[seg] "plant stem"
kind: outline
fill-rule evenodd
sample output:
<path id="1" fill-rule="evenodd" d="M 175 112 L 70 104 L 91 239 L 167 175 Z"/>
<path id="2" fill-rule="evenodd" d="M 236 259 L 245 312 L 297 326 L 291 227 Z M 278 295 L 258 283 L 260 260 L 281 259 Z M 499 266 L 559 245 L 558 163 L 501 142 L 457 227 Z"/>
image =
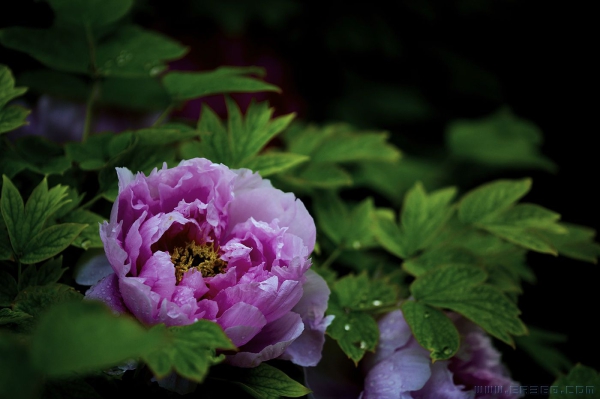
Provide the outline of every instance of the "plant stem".
<path id="1" fill-rule="evenodd" d="M 171 112 L 173 110 L 174 106 L 172 103 L 171 105 L 167 106 L 165 110 L 164 110 L 153 124 L 152 127 L 158 127 Z"/>
<path id="2" fill-rule="evenodd" d="M 18 261 L 17 279 L 17 287 L 20 292 L 21 287 L 21 283 L 22 265 L 20 258 Z"/>
<path id="3" fill-rule="evenodd" d="M 100 194 L 98 194 L 84 204 L 80 206 L 80 209 L 86 209 L 92 206 L 95 202 L 101 198 L 102 198 L 102 194 L 98 193 Z"/>
<path id="4" fill-rule="evenodd" d="M 339 245 L 329 256 L 321 266 L 322 268 L 326 268 L 330 266 L 339 256 L 343 250 L 343 246 Z"/>
<path id="5" fill-rule="evenodd" d="M 93 106 L 99 90 L 99 81 L 95 80 L 93 84 L 90 94 L 87 101 L 86 108 L 86 115 L 84 125 L 84 129 L 82 138 L 82 142 L 85 142 L 89 135 L 91 130 Z"/>

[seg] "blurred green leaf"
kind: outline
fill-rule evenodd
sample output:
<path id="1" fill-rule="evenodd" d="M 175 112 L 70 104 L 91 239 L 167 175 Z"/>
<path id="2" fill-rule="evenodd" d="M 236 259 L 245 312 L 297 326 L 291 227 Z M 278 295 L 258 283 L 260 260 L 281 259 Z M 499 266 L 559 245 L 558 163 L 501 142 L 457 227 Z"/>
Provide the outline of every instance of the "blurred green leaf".
<path id="1" fill-rule="evenodd" d="M 103 304 L 91 301 L 65 303 L 54 306 L 41 317 L 32 337 L 31 346 L 31 357 L 33 364 L 47 375 L 55 377 L 68 376 L 74 374 L 90 372 L 118 364 L 128 359 L 138 357 L 164 344 L 165 336 L 156 330 L 148 331 L 136 321 L 124 315 L 116 316 Z"/>
<path id="2" fill-rule="evenodd" d="M 597 257 L 600 256 L 600 244 L 593 241 L 596 233 L 593 229 L 583 226 L 565 223 L 558 224 L 567 231 L 563 234 L 551 231 L 544 231 L 537 233 L 553 246 L 561 255 L 575 259 L 597 264 Z"/>
<path id="3" fill-rule="evenodd" d="M 261 363 L 258 367 L 245 369 L 241 369 L 230 382 L 239 386 L 253 397 L 259 399 L 271 399 L 283 397 L 299 397 L 304 396 L 311 392 L 310 390 L 288 376 L 282 371 L 265 363 Z"/>
<path id="4" fill-rule="evenodd" d="M 48 0 L 51 6 L 55 11 L 58 23 L 63 23 L 82 26 L 83 27 L 95 27 L 109 24 L 114 22 L 123 17 L 129 11 L 133 4 L 133 0 L 88 0 L 85 2 L 70 0 Z"/>
<path id="5" fill-rule="evenodd" d="M 16 253 L 20 253 L 21 247 L 24 243 L 24 228 L 23 226 L 25 217 L 23 200 L 19 192 L 8 177 L 3 174 L 3 182 L 0 203 L 1 212 L 6 225 L 12 246 Z"/>
<path id="6" fill-rule="evenodd" d="M 15 323 L 17 324 L 24 320 L 32 318 L 32 316 L 26 313 L 18 311 L 14 311 L 8 308 L 0 309 L 0 326 L 6 324 Z"/>
<path id="7" fill-rule="evenodd" d="M 356 276 L 352 275 L 348 275 L 336 281 L 332 287 L 332 291 L 336 293 L 337 302 L 339 306 L 345 309 L 364 311 L 377 311 L 381 309 L 395 304 L 399 298 L 395 287 L 384 280 L 370 280 L 365 272 L 363 272 Z"/>
<path id="8" fill-rule="evenodd" d="M 16 158 L 13 162 L 19 164 L 19 169 L 27 169 L 41 175 L 47 175 L 62 174 L 70 168 L 71 164 L 64 154 L 63 148 L 58 144 L 40 136 L 26 136 L 19 139 L 15 142 L 16 148 Z"/>
<path id="9" fill-rule="evenodd" d="M 159 332 L 166 336 L 166 342 L 149 352 L 143 354 L 142 358 L 147 364 L 157 378 L 163 378 L 173 371 L 183 377 L 196 382 L 202 382 L 206 375 L 210 366 L 224 360 L 224 355 L 216 356 L 215 348 L 221 349 L 232 350 L 236 348 L 223 332 L 220 326 L 210 321 L 200 319 L 194 323 L 186 326 L 165 328 L 163 324 L 153 327 L 151 331 Z"/>
<path id="10" fill-rule="evenodd" d="M 9 306 L 18 293 L 18 289 L 17 282 L 14 277 L 4 270 L 0 270 L 0 306 Z"/>
<path id="11" fill-rule="evenodd" d="M 485 184 L 470 191 L 463 196 L 459 204 L 459 219 L 465 223 L 474 223 L 483 221 L 505 210 L 522 197 L 531 189 L 531 179 L 523 179 L 521 180 L 497 180 L 493 182 Z"/>
<path id="12" fill-rule="evenodd" d="M 577 399 L 593 399 L 597 398 L 597 392 L 595 391 L 600 385 L 600 374 L 592 368 L 579 364 L 578 364 L 569 371 L 568 375 L 559 377 L 551 386 L 549 399 L 561 399 L 566 398 Z"/>
<path id="13" fill-rule="evenodd" d="M 458 331 L 451 320 L 441 311 L 428 305 L 413 301 L 405 301 L 402 306 L 402 312 L 414 335 L 420 345 L 431 352 L 430 356 L 433 361 L 448 359 L 456 354 L 460 345 L 460 340 Z"/>
<path id="14" fill-rule="evenodd" d="M 61 221 L 65 223 L 77 223 L 83 225 L 87 225 L 75 239 L 72 243 L 74 246 L 85 249 L 96 248 L 103 248 L 103 244 L 99 234 L 99 225 L 106 219 L 103 217 L 90 211 L 82 209 L 78 209 L 64 216 Z"/>
<path id="15" fill-rule="evenodd" d="M 24 94 L 28 89 L 24 87 L 15 87 L 15 82 L 14 78 L 10 69 L 4 65 L 0 64 L 0 110 L 3 109 L 6 104 L 15 98 L 20 96 Z"/>
<path id="16" fill-rule="evenodd" d="M 20 106 L 10 106 L 0 110 L 0 134 L 11 131 L 20 127 L 27 124 L 26 118 L 31 111 Z"/>
<path id="17" fill-rule="evenodd" d="M 221 67 L 212 71 L 204 72 L 171 72 L 165 75 L 163 79 L 163 83 L 165 87 L 175 101 L 181 101 L 216 94 L 250 92 L 273 91 L 281 91 L 278 87 L 249 76 L 252 75 L 264 76 L 264 69 L 257 67 Z"/>
<path id="18" fill-rule="evenodd" d="M 42 388 L 42 381 L 40 373 L 30 364 L 28 346 L 21 337 L 0 330 L 0 376 L 0 397 L 5 398 L 10 398 L 31 399 L 38 398 Z"/>
<path id="19" fill-rule="evenodd" d="M 95 57 L 97 72 L 103 76 L 137 78 L 155 76 L 166 69 L 164 62 L 180 58 L 187 52 L 187 48 L 174 41 L 168 37 L 156 32 L 143 29 L 133 25 L 120 27 L 117 31 L 100 42 L 95 51 Z"/>
<path id="20" fill-rule="evenodd" d="M 416 301 L 432 306 L 452 310 L 461 314 L 482 327 L 490 334 L 512 346 L 514 344 L 511 335 L 523 335 L 528 331 L 518 316 L 520 312 L 516 305 L 503 295 L 498 289 L 482 283 L 487 279 L 487 274 L 482 270 L 476 267 L 455 265 L 447 265 L 438 267 L 420 276 L 411 284 L 410 289 Z"/>
<path id="21" fill-rule="evenodd" d="M 556 166 L 552 161 L 540 154 L 540 146 L 542 142 L 542 134 L 538 127 L 528 121 L 518 118 L 505 108 L 494 114 L 478 120 L 459 120 L 450 124 L 446 133 L 447 144 L 452 154 L 463 159 L 480 164 L 505 168 L 537 168 L 552 171 L 556 170 Z"/>
<path id="22" fill-rule="evenodd" d="M 550 373 L 554 375 L 567 371 L 573 367 L 571 361 L 562 353 L 556 347 L 556 345 L 567 341 L 567 336 L 560 334 L 536 328 L 529 327 L 529 334 L 515 338 L 516 342 L 518 348 L 524 351 L 541 367 Z"/>
<path id="23" fill-rule="evenodd" d="M 63 223 L 46 228 L 32 238 L 23 249 L 23 255 L 20 260 L 25 264 L 37 263 L 52 257 L 58 254 L 71 244 L 80 233 L 87 225 L 72 223 Z"/>

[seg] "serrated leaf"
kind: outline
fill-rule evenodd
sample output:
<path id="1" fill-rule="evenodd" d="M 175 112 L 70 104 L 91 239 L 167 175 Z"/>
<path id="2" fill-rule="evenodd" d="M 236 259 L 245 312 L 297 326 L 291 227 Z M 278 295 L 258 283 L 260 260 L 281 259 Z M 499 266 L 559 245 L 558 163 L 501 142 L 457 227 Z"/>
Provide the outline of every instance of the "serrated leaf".
<path id="1" fill-rule="evenodd" d="M 84 297 L 73 288 L 69 286 L 61 284 L 50 284 L 42 286 L 31 286 L 18 293 L 14 301 L 13 310 L 24 312 L 36 317 L 47 308 L 51 305 L 58 303 L 80 300 Z"/>
<path id="2" fill-rule="evenodd" d="M 395 221 L 395 217 L 391 217 L 378 215 L 375 219 L 374 228 L 374 234 L 378 241 L 386 250 L 400 258 L 407 258 L 406 247 L 402 244 L 404 235 L 398 225 Z"/>
<path id="3" fill-rule="evenodd" d="M 531 189 L 531 179 L 523 179 L 521 180 L 498 180 L 481 186 L 471 191 L 464 195 L 459 204 L 459 208 L 458 212 L 459 218 L 463 223 L 475 223 L 491 217 L 505 210 L 522 197 Z"/>
<path id="4" fill-rule="evenodd" d="M 129 10 L 133 4 L 133 0 L 88 0 L 84 3 L 71 0 L 48 0 L 56 15 L 58 23 L 66 23 L 83 27 L 96 27 L 112 23 L 123 17 Z"/>
<path id="5" fill-rule="evenodd" d="M 15 83 L 14 78 L 10 69 L 4 65 L 0 64 L 0 110 L 9 102 L 15 98 L 20 96 L 24 94 L 28 89 L 24 87 L 15 87 Z"/>
<path id="6" fill-rule="evenodd" d="M 293 182 L 292 183 L 304 186 L 326 189 L 334 189 L 352 185 L 353 182 L 350 174 L 340 167 L 334 164 L 316 163 L 309 163 L 297 176 L 291 177 L 285 177 Z"/>
<path id="7" fill-rule="evenodd" d="M 573 399 L 596 399 L 598 395 L 597 391 L 600 386 L 600 374 L 592 368 L 579 364 L 571 369 L 568 375 L 559 377 L 551 386 L 549 399 L 564 399 L 568 398 Z"/>
<path id="8" fill-rule="evenodd" d="M 245 167 L 254 171 L 258 171 L 262 177 L 283 172 L 309 160 L 309 156 L 284 152 L 281 153 L 277 152 L 271 152 L 259 155 L 243 163 L 242 167 Z"/>
<path id="9" fill-rule="evenodd" d="M 0 326 L 3 325 L 13 323 L 18 324 L 24 320 L 32 318 L 32 316 L 26 313 L 18 311 L 14 311 L 8 308 L 0 309 Z"/>
<path id="10" fill-rule="evenodd" d="M 16 27 L 11 27 L 0 30 L 0 43 L 9 48 L 27 53 L 48 67 L 65 72 L 88 74 L 90 62 L 86 37 L 77 29 L 62 27 L 55 27 L 48 29 L 39 29 Z"/>
<path id="11" fill-rule="evenodd" d="M 367 160 L 371 160 L 392 162 L 400 159 L 400 151 L 391 145 L 387 140 L 389 135 L 386 133 L 380 133 L 364 132 L 358 133 L 341 131 L 329 139 L 324 141 L 316 148 L 309 153 L 314 162 L 354 162 Z"/>
<path id="12" fill-rule="evenodd" d="M 346 312 L 334 301 L 330 301 L 327 310 L 327 314 L 336 316 L 327 330 L 328 335 L 335 339 L 345 354 L 357 364 L 362 358 L 367 351 L 374 351 L 379 339 L 379 330 L 376 322 L 371 316 L 363 312 L 355 311 Z"/>
<path id="13" fill-rule="evenodd" d="M 9 260 L 12 256 L 12 248 L 10 243 L 10 239 L 1 211 L 0 212 L 0 260 Z"/>
<path id="14" fill-rule="evenodd" d="M 477 265 L 481 262 L 478 257 L 467 249 L 458 247 L 436 247 L 424 251 L 423 254 L 417 257 L 406 260 L 402 265 L 402 268 L 414 276 L 417 277 L 441 265 Z"/>
<path id="15" fill-rule="evenodd" d="M 411 284 L 410 289 L 416 301 L 432 306 L 452 310 L 461 314 L 482 327 L 490 334 L 511 345 L 513 344 L 511 335 L 523 335 L 528 331 L 518 316 L 520 312 L 516 305 L 495 288 L 482 283 L 486 280 L 487 276 L 485 272 L 477 267 L 454 265 L 438 267 L 420 276 Z"/>
<path id="16" fill-rule="evenodd" d="M 459 120 L 451 123 L 446 132 L 446 138 L 448 146 L 452 154 L 463 159 L 480 164 L 496 167 L 511 168 L 537 168 L 552 171 L 556 169 L 556 165 L 552 161 L 540 154 L 539 146 L 542 142 L 542 135 L 538 127 L 526 120 L 515 117 L 509 110 L 501 110 L 489 116 L 476 120 Z"/>
<path id="17" fill-rule="evenodd" d="M 527 335 L 515 338 L 518 349 L 521 349 L 525 352 L 541 367 L 553 375 L 557 375 L 562 372 L 566 372 L 573 367 L 571 361 L 562 353 L 556 347 L 556 345 L 567 341 L 568 336 L 536 328 L 529 327 L 529 334 Z"/>
<path id="18" fill-rule="evenodd" d="M 68 247 L 79 234 L 87 225 L 72 223 L 64 223 L 48 227 L 33 237 L 27 244 L 23 250 L 24 254 L 21 259 L 21 263 L 28 264 L 40 262 L 54 256 Z"/>
<path id="19" fill-rule="evenodd" d="M 265 363 L 261 363 L 258 367 L 246 369 L 240 369 L 231 382 L 239 386 L 245 391 L 258 399 L 273 399 L 283 397 L 299 397 L 304 396 L 311 392 L 310 390 L 288 376 L 282 371 Z"/>
<path id="20" fill-rule="evenodd" d="M 212 71 L 206 72 L 171 72 L 165 75 L 163 79 L 163 84 L 174 100 L 179 101 L 191 99 L 215 94 L 270 91 L 281 91 L 278 87 L 249 76 L 250 75 L 260 75 L 264 74 L 264 69 L 256 67 L 221 67 Z"/>
<path id="21" fill-rule="evenodd" d="M 0 269 L 0 306 L 9 306 L 18 293 L 18 289 L 17 282 L 14 277 L 5 271 Z"/>
<path id="22" fill-rule="evenodd" d="M 25 214 L 23 230 L 23 244 L 41 231 L 47 219 L 65 204 L 65 199 L 68 187 L 64 186 L 58 185 L 48 191 L 47 180 L 45 177 L 34 189 L 27 201 L 25 205 Z"/>
<path id="23" fill-rule="evenodd" d="M 564 234 L 559 234 L 549 231 L 544 231 L 537 233 L 541 236 L 555 248 L 561 255 L 588 262 L 597 263 L 597 257 L 600 256 L 600 246 L 594 239 L 596 232 L 592 229 L 587 227 L 565 223 L 559 225 L 568 231 Z"/>
<path id="24" fill-rule="evenodd" d="M 155 330 L 148 331 L 136 321 L 124 315 L 116 316 L 103 304 L 92 301 L 62 303 L 49 308 L 40 319 L 31 341 L 31 358 L 34 365 L 46 374 L 54 377 L 67 376 L 77 373 L 89 372 L 115 365 L 130 358 L 135 358 L 151 351 L 156 347 L 164 344 L 165 337 Z"/>
<path id="25" fill-rule="evenodd" d="M 31 111 L 27 109 L 20 106 L 10 106 L 0 110 L 0 134 L 14 130 L 28 123 L 26 120 Z"/>
<path id="26" fill-rule="evenodd" d="M 129 25 L 120 28 L 110 36 L 99 43 L 96 49 L 96 60 L 97 72 L 103 76 L 124 77 L 142 77 L 155 76 L 166 69 L 164 62 L 180 58 L 187 52 L 187 48 L 160 33 L 143 29 L 133 25 Z"/>
<path id="27" fill-rule="evenodd" d="M 64 154 L 61 146 L 43 137 L 37 136 L 25 136 L 15 142 L 19 159 L 16 161 L 23 164 L 23 167 L 42 175 L 63 174 L 66 170 L 70 168 L 71 164 Z"/>
<path id="28" fill-rule="evenodd" d="M 39 270 L 37 271 L 35 283 L 37 285 L 44 285 L 57 283 L 67 269 L 62 267 L 62 256 L 49 260 L 40 266 Z"/>
<path id="29" fill-rule="evenodd" d="M 109 133 L 91 135 L 85 142 L 69 142 L 65 144 L 65 152 L 68 159 L 73 162 L 79 163 L 81 170 L 99 170 L 107 161 L 109 156 L 108 153 L 108 146 L 110 141 L 114 136 L 113 134 Z"/>
<path id="30" fill-rule="evenodd" d="M 428 305 L 413 301 L 405 301 L 402 306 L 402 312 L 414 335 L 420 345 L 431 352 L 430 356 L 433 361 L 449 359 L 458 351 L 460 344 L 460 339 L 458 331 L 451 320 L 441 311 Z"/>
<path id="31" fill-rule="evenodd" d="M 491 233 L 508 241 L 534 251 L 551 254 L 556 256 L 558 253 L 555 248 L 534 229 L 529 229 L 518 226 L 488 225 L 484 225 L 484 228 Z"/>
<path id="32" fill-rule="evenodd" d="M 20 193 L 10 180 L 10 179 L 3 174 L 3 182 L 0 201 L 0 206 L 2 214 L 10 239 L 13 248 L 16 252 L 20 252 L 20 248 L 24 240 L 23 236 L 24 210 L 24 204 Z"/>
<path id="33" fill-rule="evenodd" d="M 123 108 L 142 111 L 157 110 L 165 109 L 171 103 L 171 99 L 168 93 L 159 80 L 154 77 L 132 78 L 109 77 L 102 81 L 99 102 L 103 104 L 107 104 Z"/>
<path id="34" fill-rule="evenodd" d="M 348 275 L 335 282 L 331 290 L 336 293 L 339 306 L 346 309 L 365 311 L 375 311 L 384 307 L 392 305 L 397 301 L 397 293 L 395 287 L 387 283 L 383 280 L 370 280 L 366 272 L 364 272 L 356 276 L 352 275 Z"/>
<path id="35" fill-rule="evenodd" d="M 64 216 L 61 220 L 66 223 L 78 223 L 87 225 L 74 240 L 71 245 L 84 249 L 97 248 L 103 248 L 103 243 L 99 234 L 99 224 L 103 222 L 105 218 L 88 210 L 78 209 Z"/>
<path id="36" fill-rule="evenodd" d="M 236 348 L 216 323 L 201 319 L 194 323 L 186 326 L 165 328 L 162 324 L 152 328 L 166 335 L 167 342 L 150 352 L 143 354 L 142 357 L 157 378 L 163 378 L 173 371 L 185 378 L 198 382 L 202 382 L 207 373 L 210 366 L 224 360 L 223 356 L 216 356 L 215 349 L 232 350 Z"/>

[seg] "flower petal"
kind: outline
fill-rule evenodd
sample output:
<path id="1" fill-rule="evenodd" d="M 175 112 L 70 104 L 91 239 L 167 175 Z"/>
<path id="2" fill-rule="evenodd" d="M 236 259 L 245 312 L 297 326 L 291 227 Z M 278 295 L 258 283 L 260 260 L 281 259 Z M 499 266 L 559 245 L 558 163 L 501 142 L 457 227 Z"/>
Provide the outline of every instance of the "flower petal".
<path id="1" fill-rule="evenodd" d="M 117 313 L 125 313 L 127 312 L 119 287 L 119 281 L 118 277 L 114 272 L 105 277 L 87 291 L 85 295 L 86 299 L 102 301 L 114 311 Z"/>

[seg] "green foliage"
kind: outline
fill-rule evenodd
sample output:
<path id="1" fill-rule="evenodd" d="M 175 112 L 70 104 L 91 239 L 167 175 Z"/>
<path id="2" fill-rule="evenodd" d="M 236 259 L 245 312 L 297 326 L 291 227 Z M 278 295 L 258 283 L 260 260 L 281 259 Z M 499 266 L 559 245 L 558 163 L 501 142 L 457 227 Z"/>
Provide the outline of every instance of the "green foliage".
<path id="1" fill-rule="evenodd" d="M 340 248 L 351 248 L 357 250 L 376 246 L 371 226 L 376 213 L 372 199 L 368 198 L 357 204 L 351 205 L 344 202 L 336 194 L 329 192 L 324 192 L 322 195 L 315 198 L 315 211 L 317 218 L 318 225 L 327 236 Z"/>
<path id="2" fill-rule="evenodd" d="M 30 111 L 22 107 L 13 105 L 6 107 L 6 104 L 15 98 L 24 94 L 27 90 L 27 88 L 21 87 L 15 87 L 15 82 L 11 71 L 4 65 L 0 64 L 0 134 L 13 130 L 27 123 L 25 120 Z"/>
<path id="3" fill-rule="evenodd" d="M 284 152 L 269 151 L 263 154 L 258 155 L 244 163 L 245 167 L 251 170 L 259 172 L 262 177 L 280 173 L 292 168 L 309 160 L 309 157 L 302 155 Z"/>
<path id="4" fill-rule="evenodd" d="M 453 209 L 450 204 L 456 193 L 456 189 L 451 187 L 433 192 L 428 196 L 422 184 L 418 183 L 406 195 L 400 217 L 400 224 L 396 225 L 393 219 L 385 216 L 377 218 L 375 234 L 382 246 L 395 255 L 403 258 L 407 258 L 413 255 L 418 251 L 428 246 L 438 232 L 452 215 Z"/>
<path id="5" fill-rule="evenodd" d="M 103 304 L 91 301 L 84 302 L 69 302 L 54 306 L 41 317 L 31 339 L 31 359 L 36 368 L 48 375 L 54 377 L 68 376 L 77 373 L 85 373 L 108 367 L 151 351 L 158 346 L 164 345 L 165 336 L 156 330 L 148 331 L 136 321 L 125 316 L 116 316 Z"/>
<path id="6" fill-rule="evenodd" d="M 2 331 L 0 331 L 0 376 L 0 397 L 5 398 L 21 398 L 25 399 L 36 398 L 41 393 L 42 387 L 42 383 L 40 373 L 30 364 L 28 349 L 26 342 L 19 336 Z"/>
<path id="7" fill-rule="evenodd" d="M 233 168 L 246 167 L 254 165 L 260 166 L 261 159 L 257 154 L 269 141 L 287 127 L 295 115 L 290 114 L 272 119 L 273 109 L 268 107 L 268 103 L 251 103 L 244 117 L 235 102 L 227 97 L 228 120 L 227 127 L 223 125 L 218 116 L 207 106 L 203 106 L 202 114 L 197 127 L 200 137 L 200 142 L 188 142 L 182 148 L 182 155 L 185 159 L 201 156 L 209 159 L 214 162 L 226 164 Z M 302 162 L 304 157 L 294 154 L 286 154 L 291 156 L 286 161 L 285 156 L 279 156 L 279 164 L 272 165 L 270 172 L 281 170 Z M 271 160 L 277 161 L 277 157 Z"/>
<path id="8" fill-rule="evenodd" d="M 17 282 L 12 275 L 3 270 L 0 270 L 0 306 L 10 306 L 11 302 L 17 296 L 18 292 L 18 286 Z"/>
<path id="9" fill-rule="evenodd" d="M 414 301 L 405 301 L 402 306 L 402 311 L 405 319 L 411 328 L 413 334 L 421 346 L 431 351 L 430 355 L 432 360 L 445 360 L 455 355 L 459 348 L 460 344 L 460 340 L 458 331 L 451 320 L 441 311 L 433 307 Z"/>
<path id="10" fill-rule="evenodd" d="M 14 311 L 8 308 L 2 308 L 0 311 L 0 326 L 13 323 L 18 324 L 23 321 L 32 318 L 32 316 L 26 313 L 18 311 Z"/>
<path id="11" fill-rule="evenodd" d="M 345 354 L 357 364 L 367 351 L 374 351 L 379 338 L 379 329 L 372 315 L 388 310 L 397 303 L 398 295 L 396 288 L 384 280 L 370 280 L 365 271 L 358 276 L 350 275 L 344 277 L 335 282 L 332 287 L 332 294 L 330 298 L 327 313 L 336 316 L 327 331 L 330 336 L 336 340 Z"/>
<path id="12" fill-rule="evenodd" d="M 536 328 L 529 327 L 529 334 L 515 338 L 517 348 L 521 349 L 527 353 L 531 358 L 535 360 L 538 365 L 553 375 L 558 375 L 569 370 L 573 366 L 570 360 L 557 349 L 556 345 L 567 341 L 567 337 L 564 335 Z"/>
<path id="13" fill-rule="evenodd" d="M 450 124 L 446 133 L 447 144 L 451 154 L 460 159 L 492 167 L 513 168 L 536 168 L 552 171 L 556 170 L 556 166 L 552 161 L 540 154 L 539 147 L 542 143 L 542 134 L 538 127 L 526 120 L 514 116 L 509 110 L 503 109 L 487 117 L 477 120 L 459 120 Z"/>
<path id="14" fill-rule="evenodd" d="M 97 27 L 113 23 L 124 16 L 133 5 L 133 0 L 89 0 L 84 3 L 72 0 L 48 0 L 55 12 L 57 17 L 57 23 L 62 24 L 67 24 L 78 25 L 82 27 Z"/>
<path id="15" fill-rule="evenodd" d="M 71 212 L 61 219 L 64 222 L 81 224 L 86 226 L 72 243 L 72 245 L 83 249 L 96 248 L 103 248 L 103 244 L 99 234 L 99 226 L 106 218 L 87 210 L 82 209 L 78 209 L 72 212 Z"/>
<path id="16" fill-rule="evenodd" d="M 571 369 L 568 375 L 559 377 L 551 386 L 549 399 L 577 398 L 586 399 L 592 399 L 597 398 L 597 390 L 600 385 L 600 374 L 592 368 L 579 364 Z"/>
<path id="17" fill-rule="evenodd" d="M 69 169 L 70 163 L 64 155 L 64 152 L 60 145 L 42 137 L 36 136 L 25 136 L 16 141 L 13 148 L 0 146 L 0 154 L 3 156 L 0 159 L 0 171 L 7 176 L 11 178 L 21 171 L 28 170 L 44 176 L 62 174 Z"/>
<path id="18" fill-rule="evenodd" d="M 310 390 L 288 376 L 280 370 L 263 362 L 258 367 L 246 369 L 240 369 L 235 375 L 235 379 L 230 382 L 239 386 L 253 397 L 259 399 L 274 399 L 282 397 L 299 397 L 304 396 L 311 392 Z"/>
<path id="19" fill-rule="evenodd" d="M 461 314 L 482 327 L 490 334 L 507 343 L 513 345 L 512 335 L 523 335 L 528 331 L 518 316 L 520 312 L 516 305 L 512 302 L 497 289 L 483 282 L 487 279 L 486 273 L 481 269 L 470 266 L 448 265 L 450 266 L 440 266 L 418 277 L 410 286 L 411 293 L 417 302 L 444 309 L 449 309 Z"/>
<path id="20" fill-rule="evenodd" d="M 597 263 L 597 257 L 600 256 L 600 245 L 594 241 L 596 233 L 593 229 L 583 226 L 566 223 L 559 223 L 558 226 L 567 231 L 561 234 L 556 231 L 552 231 L 546 230 L 539 233 L 544 239 L 562 255 L 575 259 L 593 263 Z"/>
<path id="21" fill-rule="evenodd" d="M 251 75 L 264 76 L 264 69 L 257 67 L 220 67 L 213 71 L 205 72 L 169 72 L 163 79 L 163 83 L 166 89 L 175 101 L 181 101 L 205 96 L 214 94 L 269 91 L 281 91 L 278 87 L 259 80 L 250 76 Z"/>
<path id="22" fill-rule="evenodd" d="M 162 345 L 149 352 L 142 354 L 142 358 L 147 364 L 157 378 L 166 377 L 171 371 L 175 371 L 181 376 L 193 381 L 202 382 L 206 375 L 210 366 L 225 360 L 223 355 L 216 356 L 215 349 L 235 350 L 236 348 L 218 325 L 206 320 L 199 320 L 195 323 L 186 326 L 165 328 L 163 324 L 155 326 L 151 330 L 166 337 Z"/>

